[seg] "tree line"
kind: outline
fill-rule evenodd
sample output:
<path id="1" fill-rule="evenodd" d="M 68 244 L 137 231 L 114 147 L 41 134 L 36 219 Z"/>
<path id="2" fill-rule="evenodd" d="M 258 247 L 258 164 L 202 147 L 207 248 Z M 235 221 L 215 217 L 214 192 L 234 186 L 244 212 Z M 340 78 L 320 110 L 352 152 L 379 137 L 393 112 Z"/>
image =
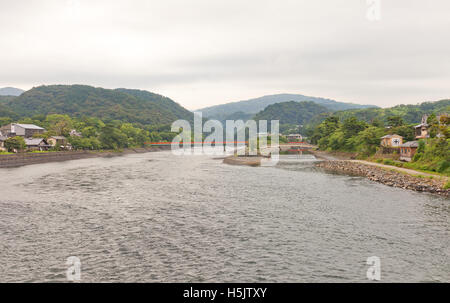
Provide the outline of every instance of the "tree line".
<path id="1" fill-rule="evenodd" d="M 13 122 L 28 124 L 34 124 L 46 129 L 46 132 L 42 134 L 36 134 L 33 136 L 46 139 L 52 136 L 65 136 L 74 149 L 92 150 L 132 148 L 145 146 L 145 142 L 170 142 L 176 134 L 170 131 L 170 125 L 166 124 L 156 125 L 144 125 L 136 123 L 130 123 L 117 120 L 104 121 L 99 118 L 93 117 L 86 117 L 78 118 L 60 114 L 51 114 L 46 116 L 42 115 L 38 115 L 30 118 L 25 118 L 15 121 L 11 118 L 4 117 L 0 119 L 0 125 L 5 125 Z M 5 143 L 22 149 L 24 143 L 19 139 L 15 138 L 14 141 Z M 81 133 L 81 136 L 71 136 L 70 133 L 74 129 Z"/>
<path id="2" fill-rule="evenodd" d="M 384 135 L 393 134 L 397 134 L 403 137 L 404 141 L 413 141 L 415 137 L 415 124 L 407 124 L 401 116 L 391 116 L 386 118 L 386 123 L 379 119 L 374 119 L 370 124 L 353 116 L 341 120 L 338 116 L 333 115 L 328 117 L 318 125 L 312 128 L 306 129 L 311 143 L 318 145 L 321 150 L 333 151 L 352 152 L 357 153 L 359 158 L 365 158 L 373 156 L 380 148 L 380 140 Z M 403 165 L 413 168 L 450 174 L 450 120 L 448 116 L 442 116 L 439 122 L 436 115 L 432 114 L 428 118 L 430 139 L 419 140 L 419 147 L 411 163 Z"/>

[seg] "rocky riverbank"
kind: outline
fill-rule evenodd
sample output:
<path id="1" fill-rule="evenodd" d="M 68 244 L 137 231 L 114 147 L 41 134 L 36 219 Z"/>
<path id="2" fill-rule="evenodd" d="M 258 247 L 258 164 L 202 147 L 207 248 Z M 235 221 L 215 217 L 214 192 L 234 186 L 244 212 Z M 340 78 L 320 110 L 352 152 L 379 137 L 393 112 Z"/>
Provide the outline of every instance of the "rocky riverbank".
<path id="1" fill-rule="evenodd" d="M 422 192 L 426 192 L 435 193 L 446 197 L 450 197 L 450 189 L 444 189 L 446 181 L 445 178 L 439 178 L 419 177 L 406 174 L 395 171 L 383 169 L 384 168 L 343 160 L 336 161 L 324 161 L 316 163 L 316 166 L 329 171 L 340 172 L 347 174 L 367 177 L 368 179 L 382 183 L 386 185 L 406 189 Z"/>

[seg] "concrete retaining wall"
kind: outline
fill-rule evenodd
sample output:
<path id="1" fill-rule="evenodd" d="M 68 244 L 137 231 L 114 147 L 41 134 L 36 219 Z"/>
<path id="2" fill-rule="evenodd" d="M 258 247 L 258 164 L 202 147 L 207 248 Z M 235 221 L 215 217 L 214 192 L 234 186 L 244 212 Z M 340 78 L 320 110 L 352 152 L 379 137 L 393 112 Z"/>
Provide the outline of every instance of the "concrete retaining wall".
<path id="1" fill-rule="evenodd" d="M 22 153 L 10 155 L 0 155 L 0 168 L 13 167 L 21 166 L 25 165 L 41 163 L 54 162 L 70 160 L 85 158 L 93 157 L 97 154 L 86 151 L 74 151 L 70 152 L 66 151 L 67 152 L 59 152 L 37 153 Z"/>
<path id="2" fill-rule="evenodd" d="M 113 157 L 136 153 L 143 153 L 170 150 L 170 146 L 159 146 L 155 147 L 148 147 L 142 148 L 126 149 L 120 152 L 116 151 L 105 151 L 101 152 L 95 151 L 66 151 L 58 152 L 36 153 L 23 153 L 8 155 L 0 155 L 0 168 L 15 167 L 33 164 L 64 161 L 87 158 L 98 157 Z"/>

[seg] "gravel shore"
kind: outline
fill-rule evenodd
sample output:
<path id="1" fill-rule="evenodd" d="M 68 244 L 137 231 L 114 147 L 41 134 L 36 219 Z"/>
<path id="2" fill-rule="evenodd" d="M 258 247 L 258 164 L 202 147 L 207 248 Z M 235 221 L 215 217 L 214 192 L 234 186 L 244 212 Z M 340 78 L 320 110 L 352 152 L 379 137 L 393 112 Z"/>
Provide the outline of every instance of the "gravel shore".
<path id="1" fill-rule="evenodd" d="M 348 174 L 362 176 L 366 177 L 370 180 L 379 182 L 384 184 L 390 186 L 422 192 L 428 192 L 438 194 L 446 197 L 450 197 L 450 189 L 443 189 L 446 182 L 446 178 L 432 177 L 434 178 L 426 177 L 419 177 L 406 174 L 391 170 L 383 169 L 383 168 L 345 160 L 338 160 L 336 161 L 324 161 L 316 163 L 316 166 L 329 171 L 340 172 Z"/>
<path id="2" fill-rule="evenodd" d="M 229 156 L 224 159 L 223 162 L 224 163 L 231 165 L 236 165 L 255 166 L 260 166 L 262 157 L 241 157 Z"/>

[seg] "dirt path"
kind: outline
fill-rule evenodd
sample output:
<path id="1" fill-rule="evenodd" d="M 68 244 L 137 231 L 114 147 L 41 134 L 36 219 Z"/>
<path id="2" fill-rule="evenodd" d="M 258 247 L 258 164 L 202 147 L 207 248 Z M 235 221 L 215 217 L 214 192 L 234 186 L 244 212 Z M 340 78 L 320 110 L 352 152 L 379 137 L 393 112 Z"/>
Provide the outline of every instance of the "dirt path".
<path id="1" fill-rule="evenodd" d="M 403 168 L 377 163 L 361 160 L 347 160 L 349 161 L 363 164 L 375 166 L 388 169 L 392 169 L 401 172 L 416 176 L 420 175 L 425 176 L 430 176 L 442 178 L 446 178 L 447 177 L 435 174 L 422 172 L 411 169 Z"/>

